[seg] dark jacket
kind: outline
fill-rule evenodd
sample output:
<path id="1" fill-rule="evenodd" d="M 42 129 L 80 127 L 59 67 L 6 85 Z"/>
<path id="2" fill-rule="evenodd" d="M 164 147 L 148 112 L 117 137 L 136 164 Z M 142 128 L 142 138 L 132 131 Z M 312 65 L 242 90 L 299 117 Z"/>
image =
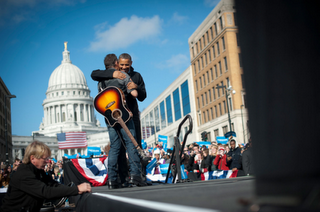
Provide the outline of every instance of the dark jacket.
<path id="1" fill-rule="evenodd" d="M 229 161 L 227 161 L 227 165 L 228 165 L 230 169 L 237 168 L 238 170 L 242 169 L 242 164 L 241 149 L 237 147 L 234 149 L 229 149 L 231 150 L 227 153 L 227 157 L 231 156 L 233 158 Z"/>
<path id="2" fill-rule="evenodd" d="M 242 164 L 245 176 L 246 175 L 254 175 L 253 161 L 252 150 L 250 146 L 248 149 L 243 152 L 242 157 Z"/>
<path id="3" fill-rule="evenodd" d="M 206 157 L 205 156 L 201 162 L 201 169 L 207 169 L 207 171 L 211 171 L 212 157 L 213 156 L 209 155 Z"/>
<path id="4" fill-rule="evenodd" d="M 136 131 L 137 141 L 140 147 L 141 147 L 141 129 L 139 111 L 138 104 L 136 99 L 130 95 L 127 95 L 126 98 L 127 104 L 129 108 L 133 114 L 133 119 Z M 133 71 L 135 70 L 131 67 L 129 72 L 128 74 L 131 78 L 133 82 L 137 85 L 138 96 L 137 99 L 142 102 L 147 96 L 145 85 L 144 81 L 140 73 Z M 91 73 L 91 77 L 94 81 L 103 82 L 103 81 L 113 79 L 113 75 L 114 71 L 117 71 L 114 69 L 110 69 L 106 70 L 95 70 Z"/>
<path id="5" fill-rule="evenodd" d="M 67 196 L 78 195 L 78 187 L 71 187 L 55 182 L 52 177 L 48 175 L 42 170 L 37 169 L 33 164 L 29 163 L 30 164 L 21 164 L 12 178 L 9 185 L 6 196 L 3 199 L 1 211 L 5 212 L 6 211 L 10 212 L 19 211 L 24 208 L 27 211 L 33 212 L 39 211 L 42 206 L 45 199 L 58 199 Z"/>

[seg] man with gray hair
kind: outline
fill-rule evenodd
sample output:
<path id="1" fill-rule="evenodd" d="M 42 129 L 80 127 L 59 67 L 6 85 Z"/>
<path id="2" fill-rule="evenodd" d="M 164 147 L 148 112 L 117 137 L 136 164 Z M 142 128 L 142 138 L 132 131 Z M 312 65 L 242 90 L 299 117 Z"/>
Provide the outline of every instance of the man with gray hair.
<path id="1" fill-rule="evenodd" d="M 27 146 L 22 163 L 18 168 L 16 172 L 11 179 L 6 195 L 3 200 L 1 211 L 7 212 L 20 211 L 40 211 L 41 208 L 45 199 L 58 199 L 64 197 L 80 194 L 87 192 L 91 192 L 91 187 L 89 183 L 83 183 L 77 186 L 71 187 L 56 182 L 48 175 L 44 172 L 45 165 L 50 162 L 51 151 L 47 145 L 38 141 L 34 141 Z"/>

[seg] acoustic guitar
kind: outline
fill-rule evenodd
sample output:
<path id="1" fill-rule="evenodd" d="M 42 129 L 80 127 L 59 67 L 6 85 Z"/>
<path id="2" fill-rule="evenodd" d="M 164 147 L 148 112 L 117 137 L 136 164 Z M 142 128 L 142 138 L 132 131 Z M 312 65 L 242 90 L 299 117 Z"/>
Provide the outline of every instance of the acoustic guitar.
<path id="1" fill-rule="evenodd" d="M 114 86 L 109 86 L 102 91 L 95 97 L 94 102 L 94 106 L 97 111 L 104 116 L 110 126 L 114 127 L 118 122 L 124 130 L 134 145 L 138 152 L 138 153 L 143 160 L 148 159 L 144 152 L 140 147 L 131 133 L 125 123 L 131 119 L 133 115 L 131 111 L 127 107 L 125 97 L 123 91 L 118 88 Z"/>

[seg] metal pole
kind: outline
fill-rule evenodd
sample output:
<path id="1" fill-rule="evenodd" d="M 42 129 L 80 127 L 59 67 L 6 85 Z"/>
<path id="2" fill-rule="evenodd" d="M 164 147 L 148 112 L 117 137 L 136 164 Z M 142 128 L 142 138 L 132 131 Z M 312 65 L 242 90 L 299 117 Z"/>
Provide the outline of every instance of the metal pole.
<path id="1" fill-rule="evenodd" d="M 224 86 L 225 92 L 226 90 L 226 95 L 227 107 L 228 115 L 229 127 L 229 131 L 232 131 L 231 125 L 231 121 L 229 108 L 228 99 L 228 92 L 229 90 L 225 87 L 227 86 Z"/>
<path id="2" fill-rule="evenodd" d="M 243 131 L 244 142 L 242 143 L 246 143 L 245 136 L 244 124 L 243 117 L 242 107 L 244 107 L 244 105 L 241 105 L 241 115 L 242 119 Z"/>
<path id="3" fill-rule="evenodd" d="M 6 150 L 6 165 L 10 164 L 9 163 L 9 160 L 8 155 L 9 157 L 8 148 L 8 140 L 7 136 L 8 138 L 7 131 L 7 106 L 6 102 L 7 104 L 7 99 L 8 97 L 10 101 L 11 98 L 15 98 L 17 96 L 13 95 L 5 95 L 5 134 Z"/>

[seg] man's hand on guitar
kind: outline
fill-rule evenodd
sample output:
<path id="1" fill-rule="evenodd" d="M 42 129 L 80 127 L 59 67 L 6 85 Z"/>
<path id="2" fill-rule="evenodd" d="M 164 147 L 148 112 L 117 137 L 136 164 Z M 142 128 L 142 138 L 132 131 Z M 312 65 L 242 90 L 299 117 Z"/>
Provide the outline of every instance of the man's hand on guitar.
<path id="1" fill-rule="evenodd" d="M 136 89 L 139 87 L 133 82 L 131 80 L 127 85 L 127 87 L 129 90 Z"/>
<path id="2" fill-rule="evenodd" d="M 121 79 L 122 80 L 126 78 L 126 75 L 120 71 L 114 71 L 113 76 L 113 78 Z"/>

